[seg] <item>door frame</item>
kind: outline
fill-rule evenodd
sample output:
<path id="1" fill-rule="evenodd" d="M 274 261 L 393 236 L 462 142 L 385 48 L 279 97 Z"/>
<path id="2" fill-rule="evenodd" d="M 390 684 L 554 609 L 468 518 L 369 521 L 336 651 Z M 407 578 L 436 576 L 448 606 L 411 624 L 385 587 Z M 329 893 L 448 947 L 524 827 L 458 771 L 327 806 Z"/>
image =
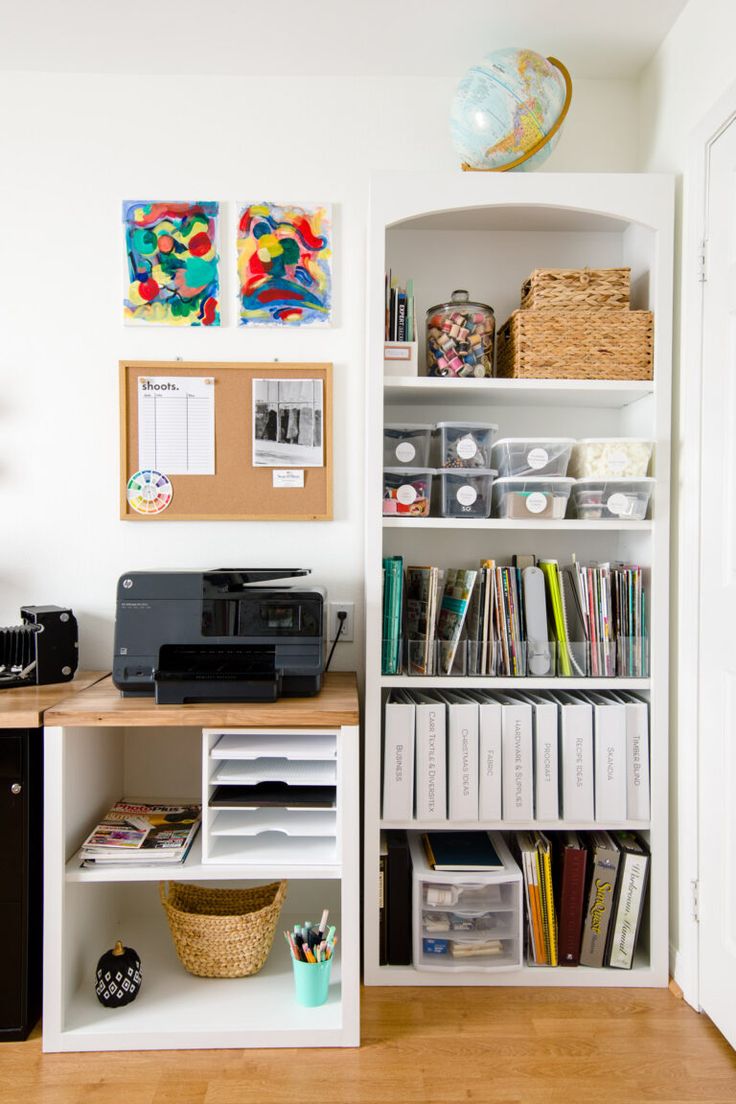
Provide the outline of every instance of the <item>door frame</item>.
<path id="1" fill-rule="evenodd" d="M 677 685 L 671 689 L 671 717 L 676 718 L 672 736 L 673 743 L 671 793 L 674 806 L 671 817 L 673 849 L 677 856 L 676 868 L 671 871 L 671 919 L 676 923 L 677 944 L 670 943 L 671 972 L 691 1006 L 700 1010 L 699 926 L 697 921 L 700 835 L 699 803 L 701 733 L 699 679 L 692 674 L 699 671 L 701 618 L 700 574 L 703 372 L 703 312 L 707 256 L 709 160 L 712 145 L 736 119 L 736 82 L 712 106 L 690 136 L 682 199 L 682 250 L 679 279 L 681 310 L 680 344 L 676 378 L 678 421 L 673 439 L 673 486 L 677 488 L 676 532 L 671 533 L 678 557 L 675 586 L 672 648 L 676 650 Z M 687 569 L 683 571 L 682 554 L 687 548 Z M 692 533 L 698 533 L 697 543 L 692 541 Z"/>

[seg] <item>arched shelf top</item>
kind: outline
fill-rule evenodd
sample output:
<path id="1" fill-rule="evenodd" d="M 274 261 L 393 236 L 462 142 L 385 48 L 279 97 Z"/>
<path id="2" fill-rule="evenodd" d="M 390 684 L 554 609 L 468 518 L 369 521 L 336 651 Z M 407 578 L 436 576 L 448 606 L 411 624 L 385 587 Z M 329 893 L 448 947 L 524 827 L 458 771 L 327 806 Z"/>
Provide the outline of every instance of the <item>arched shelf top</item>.
<path id="1" fill-rule="evenodd" d="M 629 218 L 599 211 L 583 209 L 578 206 L 522 202 L 514 203 L 502 202 L 427 211 L 394 221 L 386 226 L 386 230 L 462 231 L 564 232 L 621 234 L 634 224 L 650 231 L 655 228 Z"/>

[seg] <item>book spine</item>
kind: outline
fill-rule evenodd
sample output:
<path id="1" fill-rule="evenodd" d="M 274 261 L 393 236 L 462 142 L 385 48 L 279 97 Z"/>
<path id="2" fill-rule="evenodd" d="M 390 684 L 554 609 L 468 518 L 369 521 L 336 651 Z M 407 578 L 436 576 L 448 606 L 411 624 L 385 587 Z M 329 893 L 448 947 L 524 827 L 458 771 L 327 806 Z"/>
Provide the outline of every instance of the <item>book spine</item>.
<path id="1" fill-rule="evenodd" d="M 593 871 L 583 929 L 580 957 L 580 964 L 600 968 L 604 963 L 607 939 L 614 901 L 618 868 L 620 855 L 618 851 L 600 847 L 595 850 L 593 861 Z"/>
<path id="2" fill-rule="evenodd" d="M 383 819 L 399 821 L 413 819 L 415 706 L 389 701 L 385 705 Z"/>
<path id="3" fill-rule="evenodd" d="M 560 895 L 558 947 L 559 962 L 561 966 L 575 966 L 579 964 L 583 916 L 585 880 L 587 854 L 586 849 L 567 847 L 562 854 L 563 865 Z"/>
<path id="4" fill-rule="evenodd" d="M 445 820 L 447 816 L 446 728 L 446 706 L 438 701 L 436 704 L 417 704 L 416 709 L 416 815 L 419 820 Z"/>
<path id="5" fill-rule="evenodd" d="M 448 708 L 449 718 L 448 760 L 449 792 L 449 819 L 457 821 L 477 821 L 479 813 L 478 796 L 478 705 L 451 703 Z"/>
<path id="6" fill-rule="evenodd" d="M 647 854 L 626 852 L 622 859 L 622 866 L 609 950 L 608 965 L 615 968 L 631 969 L 643 912 L 650 858 Z"/>
<path id="7" fill-rule="evenodd" d="M 549 938 L 550 965 L 554 967 L 558 966 L 557 922 L 552 882 L 552 863 L 549 844 L 541 854 L 542 870 L 547 910 L 547 918 Z"/>
<path id="8" fill-rule="evenodd" d="M 479 818 L 484 821 L 500 821 L 502 817 L 502 766 L 501 705 L 497 703 L 484 703 L 479 706 Z"/>
<path id="9" fill-rule="evenodd" d="M 626 755 L 627 777 L 627 817 L 633 820 L 649 820 L 650 814 L 649 729 L 648 706 L 643 702 L 631 702 L 626 704 L 626 738 L 627 742 Z"/>

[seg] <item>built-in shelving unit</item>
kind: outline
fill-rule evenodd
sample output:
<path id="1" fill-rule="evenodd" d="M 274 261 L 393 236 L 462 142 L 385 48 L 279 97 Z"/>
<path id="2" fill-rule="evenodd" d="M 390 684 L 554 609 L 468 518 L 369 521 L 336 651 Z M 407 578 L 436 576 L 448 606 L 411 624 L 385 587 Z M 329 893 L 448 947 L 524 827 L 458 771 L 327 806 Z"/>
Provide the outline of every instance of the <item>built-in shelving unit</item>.
<path id="1" fill-rule="evenodd" d="M 359 743 L 357 690 L 352 673 L 328 674 L 323 692 L 313 699 L 287 699 L 274 703 L 156 706 L 150 698 L 121 698 L 108 679 L 58 706 L 45 717 L 45 937 L 43 1041 L 45 1051 L 72 1051 L 244 1047 L 356 1046 L 359 1041 L 359 868 L 358 781 Z M 152 801 L 207 801 L 220 780 L 263 773 L 271 780 L 275 749 L 292 755 L 296 746 L 300 755 L 299 771 L 335 783 L 335 808 L 314 810 L 207 808 L 202 826 L 183 865 L 82 868 L 79 847 L 103 814 L 121 797 Z M 262 884 L 288 879 L 286 898 L 269 958 L 258 975 L 230 980 L 190 976 L 178 959 L 156 883 L 166 879 L 228 887 Z M 295 1000 L 292 964 L 280 930 L 319 916 L 327 906 L 340 935 L 327 1003 L 308 1012 L 309 1031 L 304 1031 L 305 1011 Z M 98 1003 L 94 990 L 96 959 L 119 938 L 141 956 L 143 981 L 140 994 L 131 1005 L 110 1011 Z"/>
<path id="2" fill-rule="evenodd" d="M 373 179 L 369 227 L 368 286 L 369 305 L 366 422 L 366 614 L 364 972 L 366 984 L 404 985 L 661 986 L 668 981 L 667 807 L 669 559 L 673 185 L 670 177 L 648 175 L 458 174 L 384 174 Z M 412 830 L 482 828 L 493 830 L 631 828 L 644 834 L 652 853 L 648 911 L 633 970 L 524 967 L 508 971 L 427 972 L 408 966 L 379 966 L 379 838 L 382 827 Z M 384 704 L 390 689 L 402 686 L 424 689 L 461 688 L 552 690 L 632 690 L 647 697 L 650 707 L 651 820 L 604 824 L 572 822 L 389 822 L 381 817 L 381 740 Z M 473 568 L 485 556 L 509 563 L 512 554 L 530 552 L 568 562 L 573 552 L 583 561 L 635 561 L 647 568 L 650 629 L 650 674 L 644 679 L 439 677 L 381 676 L 382 556 L 402 555 L 407 563 Z M 388 376 L 383 374 L 384 275 L 389 268 L 403 280 L 414 278 L 421 373 L 424 369 L 424 311 L 449 299 L 454 288 L 468 288 L 471 298 L 493 305 L 499 327 L 519 304 L 520 285 L 536 267 L 622 267 L 632 268 L 632 307 L 655 312 L 655 364 L 653 381 L 458 379 Z M 465 419 L 498 423 L 500 436 L 642 436 L 655 441 L 655 486 L 649 520 L 615 522 L 575 520 L 457 520 L 441 518 L 381 518 L 383 423 L 426 423 Z"/>

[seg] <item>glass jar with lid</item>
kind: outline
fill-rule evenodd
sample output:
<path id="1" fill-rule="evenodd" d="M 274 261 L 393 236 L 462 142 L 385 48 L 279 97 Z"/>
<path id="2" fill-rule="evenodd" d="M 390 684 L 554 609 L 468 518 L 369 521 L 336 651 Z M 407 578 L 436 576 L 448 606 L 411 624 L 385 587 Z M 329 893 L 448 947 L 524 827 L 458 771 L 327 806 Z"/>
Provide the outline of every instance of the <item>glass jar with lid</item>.
<path id="1" fill-rule="evenodd" d="M 495 332 L 495 317 L 493 308 L 486 304 L 470 301 L 467 290 L 455 290 L 449 302 L 431 307 L 427 312 L 427 375 L 432 376 L 471 377 L 491 377 L 493 370 L 493 347 Z"/>

